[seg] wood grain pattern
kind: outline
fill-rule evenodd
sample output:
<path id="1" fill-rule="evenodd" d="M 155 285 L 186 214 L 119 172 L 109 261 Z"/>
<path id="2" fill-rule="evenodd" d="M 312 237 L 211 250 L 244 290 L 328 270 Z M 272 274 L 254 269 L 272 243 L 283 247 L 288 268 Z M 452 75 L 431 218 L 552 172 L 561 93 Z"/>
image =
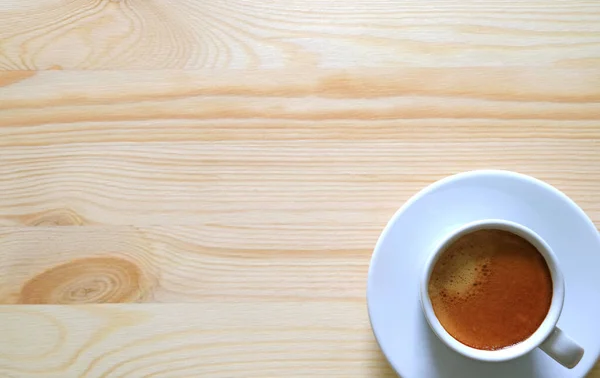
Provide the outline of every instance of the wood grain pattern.
<path id="1" fill-rule="evenodd" d="M 372 338 L 364 306 L 333 301 L 326 306 L 319 302 L 302 301 L 273 303 L 239 303 L 207 302 L 200 304 L 143 305 L 33 306 L 0 306 L 0 375 L 4 377 L 179 377 L 202 376 L 220 377 L 311 376 L 330 376 L 390 378 L 395 376 L 384 360 Z M 18 331 L 24 324 L 28 324 L 29 332 Z"/>
<path id="2" fill-rule="evenodd" d="M 568 69 L 478 68 L 409 68 L 384 70 L 231 72 L 222 74 L 174 71 L 33 72 L 21 71 L 0 73 L 0 241 L 0 303 L 7 304 L 89 304 L 76 307 L 2 306 L 0 320 L 9 330 L 23 324 L 29 331 L 0 340 L 0 373 L 20 377 L 48 374 L 58 376 L 262 376 L 268 375 L 392 376 L 370 334 L 364 301 L 364 287 L 371 251 L 381 229 L 398 206 L 423 186 L 450 173 L 479 168 L 513 169 L 545 179 L 575 199 L 598 225 L 600 221 L 600 70 Z M 147 302 L 109 307 L 88 305 L 107 302 Z M 28 358 L 14 359 L 16 352 Z"/>
<path id="3" fill-rule="evenodd" d="M 539 66 L 598 67 L 600 63 L 600 11 L 595 1 L 552 1 L 531 0 L 516 2 L 506 1 L 451 1 L 439 0 L 423 2 L 394 0 L 380 1 L 362 0 L 342 2 L 322 0 L 266 1 L 224 1 L 72 0 L 3 0 L 0 4 L 0 70 L 41 69 L 164 69 L 233 68 L 239 69 L 296 67 L 301 68 L 389 67 L 399 65 L 448 67 L 471 66 Z"/>
<path id="4" fill-rule="evenodd" d="M 352 302 L 360 306 L 364 305 L 364 286 L 371 252 L 370 248 L 376 237 L 375 232 L 372 239 L 352 237 L 350 231 L 342 243 L 326 245 L 326 232 L 311 244 L 308 231 L 286 241 L 272 236 L 272 231 L 254 232 L 222 227 L 149 227 L 94 226 L 90 227 L 33 227 L 29 228 L 13 227 L 0 228 L 0 249 L 4 252 L 0 264 L 0 304 L 36 303 L 41 304 L 71 304 L 133 302 L 200 302 L 223 299 L 229 301 L 258 303 L 296 300 Z"/>
<path id="5" fill-rule="evenodd" d="M 382 227 L 401 204 L 422 187 L 449 174 L 482 167 L 515 170 L 546 180 L 573 198 L 598 225 L 600 221 L 600 4 L 595 1 L 384 1 L 106 0 L 0 0 L 0 377 L 269 377 L 273 376 L 394 377 L 371 334 L 365 304 L 365 285 L 370 255 Z M 588 377 L 600 378 L 599 364 Z"/>
<path id="6" fill-rule="evenodd" d="M 96 73 L 90 81 L 85 72 L 44 72 L 17 82 L 8 74 L 10 83 L 0 95 L 0 178 L 0 187 L 5 203 L 0 214 L 1 225 L 65 224 L 199 225 L 278 230 L 281 239 L 298 232 L 308 236 L 294 244 L 314 243 L 315 236 L 333 232 L 372 231 L 362 248 L 371 247 L 376 233 L 402 202 L 424 185 L 453 172 L 488 167 L 512 169 L 540 177 L 566 191 L 597 221 L 600 211 L 595 193 L 600 177 L 598 127 L 600 116 L 600 71 L 559 70 L 487 69 L 411 69 L 339 74 L 272 72 L 223 76 L 197 73 L 131 73 L 112 72 Z M 549 92 L 552 87 L 560 87 L 562 92 Z M 339 240 L 329 240 L 332 249 Z"/>

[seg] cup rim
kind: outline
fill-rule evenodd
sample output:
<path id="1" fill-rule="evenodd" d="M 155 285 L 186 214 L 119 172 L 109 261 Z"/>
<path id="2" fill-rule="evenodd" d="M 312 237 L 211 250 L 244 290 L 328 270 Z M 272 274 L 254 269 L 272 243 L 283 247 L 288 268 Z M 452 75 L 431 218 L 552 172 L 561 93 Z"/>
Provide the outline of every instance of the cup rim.
<path id="1" fill-rule="evenodd" d="M 538 235 L 528 228 L 515 222 L 499 219 L 485 219 L 467 223 L 448 233 L 435 247 L 426 261 L 424 272 L 421 277 L 420 292 L 421 306 L 425 317 L 431 328 L 439 339 L 452 349 L 465 356 L 477 360 L 495 362 L 505 361 L 517 358 L 533 350 L 549 337 L 554 329 L 561 313 L 564 300 L 564 280 L 558 265 L 558 260 L 548 244 Z M 462 236 L 481 229 L 494 229 L 508 231 L 521 237 L 532 243 L 544 258 L 550 271 L 553 287 L 553 294 L 551 304 L 546 316 L 536 331 L 525 340 L 512 346 L 493 351 L 477 349 L 466 345 L 457 340 L 447 332 L 435 315 L 428 291 L 428 286 L 432 271 L 438 259 L 447 246 Z"/>

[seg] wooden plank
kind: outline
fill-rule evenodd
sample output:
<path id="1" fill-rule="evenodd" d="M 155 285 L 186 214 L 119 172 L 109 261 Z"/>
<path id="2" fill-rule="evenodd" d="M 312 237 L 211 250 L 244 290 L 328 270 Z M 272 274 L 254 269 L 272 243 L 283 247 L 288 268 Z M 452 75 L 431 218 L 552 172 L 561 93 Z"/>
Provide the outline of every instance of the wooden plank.
<path id="1" fill-rule="evenodd" d="M 0 70 L 91 69 L 124 69 L 275 68 L 433 66 L 437 67 L 522 66 L 598 67 L 600 63 L 600 7 L 596 1 L 455 1 L 381 1 L 361 0 L 345 2 L 333 2 L 325 0 L 261 1 L 235 0 L 231 1 L 197 0 L 163 1 L 129 0 L 73 0 L 1 0 L 0 5 Z"/>
<path id="2" fill-rule="evenodd" d="M 376 71 L 297 73 L 267 71 L 226 76 L 195 72 L 94 72 L 46 72 L 33 75 L 6 73 L 0 100 L 0 224 L 8 226 L 33 225 L 177 225 L 232 227 L 234 239 L 241 228 L 260 235 L 275 230 L 282 241 L 303 234 L 303 243 L 315 243 L 333 250 L 351 232 L 365 233 L 369 244 L 400 204 L 425 185 L 451 173 L 478 168 L 504 168 L 532 174 L 557 186 L 577 201 L 597 223 L 600 219 L 600 72 L 563 69 L 402 69 Z"/>
<path id="3" fill-rule="evenodd" d="M 390 378 L 395 376 L 379 351 L 370 331 L 364 303 L 330 302 L 234 303 L 216 301 L 199 304 L 137 305 L 38 306 L 0 306 L 0 375 L 4 377 L 158 377 L 162 378 L 200 376 L 220 377 L 313 376 Z M 21 332 L 25 324 L 28 332 Z"/>
<path id="4" fill-rule="evenodd" d="M 140 302 L 202 302 L 224 298 L 229 301 L 258 303 L 291 300 L 364 302 L 364 290 L 371 249 L 377 236 L 376 232 L 368 233 L 347 230 L 336 236 L 339 244 L 328 244 L 326 232 L 301 232 L 297 234 L 287 233 L 287 237 L 273 237 L 273 230 L 265 229 L 246 230 L 242 227 L 150 227 L 93 226 L 85 227 L 0 227 L 0 304 L 72 304 Z"/>

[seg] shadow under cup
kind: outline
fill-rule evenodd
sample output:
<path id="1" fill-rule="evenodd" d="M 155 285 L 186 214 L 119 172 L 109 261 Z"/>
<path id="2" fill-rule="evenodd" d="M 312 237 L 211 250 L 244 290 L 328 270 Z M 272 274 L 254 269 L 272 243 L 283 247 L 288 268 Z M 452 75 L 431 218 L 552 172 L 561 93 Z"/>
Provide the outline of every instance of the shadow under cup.
<path id="1" fill-rule="evenodd" d="M 538 347 L 564 366 L 571 368 L 577 364 L 583 355 L 583 349 L 567 337 L 556 325 L 561 313 L 564 299 L 564 280 L 558 266 L 558 261 L 547 243 L 532 231 L 525 227 L 516 223 L 504 220 L 491 219 L 473 222 L 463 225 L 445 237 L 436 247 L 426 261 L 424 272 L 421 277 L 420 288 L 420 295 L 423 312 L 430 326 L 439 339 L 452 349 L 463 355 L 477 360 L 494 362 L 505 361 L 520 357 Z M 476 349 L 460 342 L 448 333 L 435 314 L 429 294 L 429 282 L 436 263 L 445 250 L 462 236 L 481 230 L 496 230 L 507 231 L 524 239 L 533 245 L 544 259 L 549 270 L 552 282 L 552 299 L 546 316 L 538 328 L 526 339 L 513 345 L 495 350 Z"/>

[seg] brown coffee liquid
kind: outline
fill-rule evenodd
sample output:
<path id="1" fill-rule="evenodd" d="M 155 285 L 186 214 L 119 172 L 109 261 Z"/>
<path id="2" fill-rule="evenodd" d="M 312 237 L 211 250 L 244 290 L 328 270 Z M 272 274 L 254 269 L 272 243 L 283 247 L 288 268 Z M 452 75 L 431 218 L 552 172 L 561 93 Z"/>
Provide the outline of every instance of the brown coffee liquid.
<path id="1" fill-rule="evenodd" d="M 552 299 L 552 283 L 550 271 L 543 257 L 531 243 L 521 237 L 506 231 L 496 230 L 479 230 L 461 237 L 446 248 L 436 263 L 431 276 L 428 289 L 435 314 L 446 331 L 460 342 L 474 348 L 485 350 L 497 350 L 516 344 L 526 339 L 535 332 L 547 315 Z"/>

